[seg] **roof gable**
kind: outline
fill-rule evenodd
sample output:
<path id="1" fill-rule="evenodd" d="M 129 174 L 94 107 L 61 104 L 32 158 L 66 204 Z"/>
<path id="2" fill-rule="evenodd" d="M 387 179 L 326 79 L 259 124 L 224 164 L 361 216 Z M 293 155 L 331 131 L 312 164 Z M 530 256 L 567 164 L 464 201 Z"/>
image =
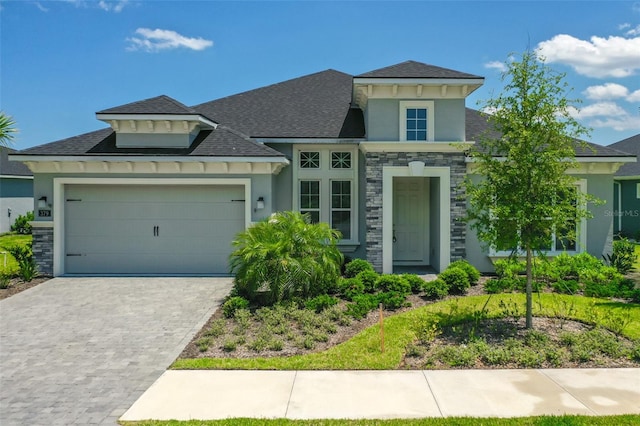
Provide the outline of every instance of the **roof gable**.
<path id="1" fill-rule="evenodd" d="M 356 78 L 423 78 L 428 79 L 432 78 L 443 79 L 483 79 L 483 77 L 449 69 L 414 61 L 406 61 L 395 65 L 389 66 L 361 74 L 356 76 Z"/>
<path id="2" fill-rule="evenodd" d="M 636 134 L 636 135 L 609 145 L 610 148 L 636 155 L 638 161 L 635 163 L 629 163 L 622 166 L 614 176 L 640 176 L 640 134 Z"/>
<path id="3" fill-rule="evenodd" d="M 184 115 L 190 115 L 197 114 L 194 110 L 174 99 L 165 95 L 160 95 L 160 96 L 138 101 L 107 109 L 97 112 L 97 114 L 142 114 L 146 115 L 151 114 Z"/>
<path id="4" fill-rule="evenodd" d="M 8 156 L 9 154 L 13 154 L 19 152 L 13 149 L 5 147 L 0 147 L 0 175 L 5 176 L 33 176 L 33 174 L 28 167 L 21 163 L 13 161 L 9 161 Z"/>

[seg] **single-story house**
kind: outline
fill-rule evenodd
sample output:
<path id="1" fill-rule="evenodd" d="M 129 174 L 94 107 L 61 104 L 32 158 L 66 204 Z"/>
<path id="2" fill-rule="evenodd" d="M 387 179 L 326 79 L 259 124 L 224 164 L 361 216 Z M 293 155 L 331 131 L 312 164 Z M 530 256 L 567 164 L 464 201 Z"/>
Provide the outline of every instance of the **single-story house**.
<path id="1" fill-rule="evenodd" d="M 614 202 L 613 206 L 614 218 L 614 233 L 640 240 L 640 162 L 624 164 L 614 175 Z M 640 159 L 640 134 L 639 134 L 609 145 L 612 148 L 633 154 Z"/>
<path id="2" fill-rule="evenodd" d="M 25 150 L 11 157 L 26 164 L 35 175 L 35 195 L 41 205 L 34 224 L 34 250 L 41 271 L 57 274 L 226 274 L 233 235 L 276 211 L 293 210 L 308 213 L 314 221 L 326 222 L 342 233 L 341 249 L 348 256 L 368 259 L 378 271 L 387 273 L 408 265 L 429 265 L 439 272 L 454 260 L 466 258 L 482 270 L 492 270 L 491 258 L 502 254 L 486 252 L 463 220 L 466 203 L 461 183 L 474 168 L 465 152 L 488 125 L 479 112 L 465 107 L 465 99 L 485 82 L 481 76 L 411 61 L 354 76 L 331 69 L 189 107 L 165 95 L 99 111 L 95 116 L 109 127 Z M 579 167 L 574 170 L 582 189 L 612 204 L 613 174 L 630 156 L 606 147 L 595 145 L 578 153 Z M 593 219 L 579 224 L 580 238 L 573 251 L 589 251 L 599 257 L 612 245 L 612 218 L 605 214 L 606 207 L 595 207 Z"/>
<path id="3" fill-rule="evenodd" d="M 9 232 L 17 217 L 21 215 L 25 216 L 28 212 L 33 211 L 34 204 L 33 197 L 33 175 L 30 169 L 20 162 L 9 161 L 8 156 L 18 151 L 7 147 L 0 147 L 0 234 Z"/>

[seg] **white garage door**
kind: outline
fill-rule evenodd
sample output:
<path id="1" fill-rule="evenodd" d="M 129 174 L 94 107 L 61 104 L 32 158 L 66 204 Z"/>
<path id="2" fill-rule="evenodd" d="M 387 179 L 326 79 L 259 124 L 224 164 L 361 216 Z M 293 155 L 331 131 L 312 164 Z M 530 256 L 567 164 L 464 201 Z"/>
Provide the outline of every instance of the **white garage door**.
<path id="1" fill-rule="evenodd" d="M 232 249 L 231 242 L 237 233 L 245 228 L 244 186 L 200 186 L 66 185 L 65 193 L 65 272 L 83 274 L 198 274 L 229 273 L 228 257 Z"/>

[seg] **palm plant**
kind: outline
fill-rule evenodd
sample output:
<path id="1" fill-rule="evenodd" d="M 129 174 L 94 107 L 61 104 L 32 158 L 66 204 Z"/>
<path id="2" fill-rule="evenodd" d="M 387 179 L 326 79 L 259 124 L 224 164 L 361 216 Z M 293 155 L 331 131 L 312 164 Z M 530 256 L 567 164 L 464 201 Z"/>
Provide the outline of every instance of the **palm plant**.
<path id="1" fill-rule="evenodd" d="M 18 130 L 15 127 L 15 122 L 11 117 L 7 115 L 3 112 L 0 112 L 0 147 L 8 147 L 11 143 L 13 141 L 14 135 Z"/>
<path id="2" fill-rule="evenodd" d="M 234 249 L 230 260 L 231 270 L 235 275 L 235 288 L 238 294 L 256 303 L 272 304 L 296 296 L 309 297 L 325 293 L 338 279 L 343 256 L 336 246 L 341 236 L 339 232 L 330 228 L 326 223 L 312 224 L 309 216 L 290 211 L 274 213 L 267 219 L 256 224 L 238 235 L 233 242 Z"/>

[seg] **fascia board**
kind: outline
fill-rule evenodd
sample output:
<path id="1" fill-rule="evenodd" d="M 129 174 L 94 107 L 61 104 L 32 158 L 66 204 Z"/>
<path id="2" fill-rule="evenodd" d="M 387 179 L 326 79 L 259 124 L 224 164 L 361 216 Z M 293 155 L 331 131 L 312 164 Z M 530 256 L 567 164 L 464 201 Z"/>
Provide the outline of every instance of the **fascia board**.
<path id="1" fill-rule="evenodd" d="M 17 155 L 12 157 L 12 161 L 29 162 L 131 162 L 213 162 L 245 162 L 264 163 L 268 162 L 288 164 L 289 162 L 284 156 L 270 157 L 235 157 L 231 156 L 219 157 L 195 156 L 194 157 L 174 156 L 97 156 L 54 156 L 32 155 Z"/>
<path id="2" fill-rule="evenodd" d="M 141 121 L 141 120 L 164 121 L 197 121 L 217 129 L 218 124 L 198 114 L 185 115 L 177 114 L 109 114 L 97 113 L 96 118 L 102 121 L 115 120 L 125 121 L 130 120 L 136 120 Z"/>
<path id="3" fill-rule="evenodd" d="M 353 85 L 416 85 L 420 84 L 424 86 L 436 86 L 447 85 L 451 86 L 456 85 L 484 85 L 484 78 L 353 78 Z"/>

